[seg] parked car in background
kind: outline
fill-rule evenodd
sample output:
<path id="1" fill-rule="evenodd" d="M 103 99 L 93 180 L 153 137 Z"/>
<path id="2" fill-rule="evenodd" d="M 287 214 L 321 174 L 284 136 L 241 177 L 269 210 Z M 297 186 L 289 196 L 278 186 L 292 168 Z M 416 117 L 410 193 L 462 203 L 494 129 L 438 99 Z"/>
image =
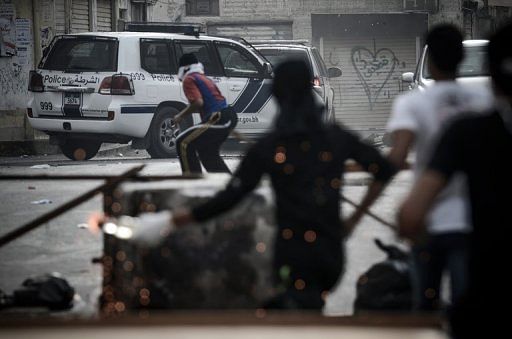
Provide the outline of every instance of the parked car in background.
<path id="1" fill-rule="evenodd" d="M 487 55 L 486 47 L 489 40 L 463 40 L 464 52 L 464 58 L 459 67 L 456 80 L 466 84 L 485 87 L 489 85 L 489 73 L 486 61 L 487 60 L 486 53 Z M 423 89 L 431 85 L 434 81 L 431 77 L 428 67 L 428 53 L 427 55 L 428 46 L 425 46 L 421 57 L 417 65 L 415 72 L 402 73 L 402 81 L 410 84 L 410 89 L 418 88 Z"/>
<path id="2" fill-rule="evenodd" d="M 313 87 L 325 105 L 325 121 L 335 121 L 335 112 L 333 103 L 334 99 L 334 92 L 330 83 L 330 78 L 338 77 L 342 75 L 342 70 L 336 67 L 327 68 L 317 48 L 308 46 L 307 41 L 301 40 L 268 40 L 264 41 L 251 41 L 251 43 L 274 67 L 285 60 L 292 59 L 298 59 L 303 60 L 306 64 L 310 66 L 311 72 L 313 76 Z"/>
<path id="3" fill-rule="evenodd" d="M 59 145 L 64 155 L 73 160 L 85 160 L 95 156 L 103 142 L 132 143 L 132 147 L 147 150 L 151 157 L 160 158 L 176 156 L 175 139 L 178 132 L 171 123 L 171 118 L 188 104 L 177 76 L 179 58 L 185 53 L 194 53 L 204 65 L 206 75 L 211 77 L 238 114 L 238 132 L 248 138 L 256 138 L 268 130 L 278 109 L 271 97 L 272 67 L 257 52 L 234 40 L 201 35 L 196 27 L 181 26 L 182 34 L 149 32 L 166 25 L 155 27 L 144 25 L 133 29 L 145 31 L 119 32 L 94 32 L 56 36 L 44 55 L 37 69 L 30 72 L 29 88 L 30 94 L 27 111 L 28 119 L 33 127 L 48 134 L 51 142 Z M 201 119 L 195 114 L 179 126 L 184 129 Z"/>

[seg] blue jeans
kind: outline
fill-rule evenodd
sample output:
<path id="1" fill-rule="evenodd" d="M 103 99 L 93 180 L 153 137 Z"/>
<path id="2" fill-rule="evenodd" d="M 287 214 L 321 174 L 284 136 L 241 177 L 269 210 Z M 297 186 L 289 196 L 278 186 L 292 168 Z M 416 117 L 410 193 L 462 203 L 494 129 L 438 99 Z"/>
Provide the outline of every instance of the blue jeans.
<path id="1" fill-rule="evenodd" d="M 467 290 L 468 279 L 469 235 L 466 233 L 453 233 L 430 235 L 426 243 L 414 247 L 412 251 L 412 272 L 411 276 L 413 289 L 413 306 L 415 310 L 430 311 L 440 309 L 440 298 L 441 282 L 442 276 L 445 271 L 449 272 L 451 293 L 451 302 L 452 304 L 463 296 Z"/>

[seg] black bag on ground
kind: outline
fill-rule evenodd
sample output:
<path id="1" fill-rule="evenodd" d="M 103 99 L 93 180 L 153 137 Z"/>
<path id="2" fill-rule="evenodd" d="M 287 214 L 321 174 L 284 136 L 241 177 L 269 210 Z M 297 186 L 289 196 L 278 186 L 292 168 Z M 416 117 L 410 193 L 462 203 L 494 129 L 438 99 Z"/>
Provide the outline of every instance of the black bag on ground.
<path id="1" fill-rule="evenodd" d="M 46 274 L 28 279 L 24 281 L 21 288 L 14 291 L 14 306 L 19 307 L 29 307 L 40 306 L 47 307 L 52 310 L 59 310 L 68 309 L 73 306 L 73 299 L 75 291 L 66 280 L 54 274 Z"/>
<path id="2" fill-rule="evenodd" d="M 360 276 L 357 282 L 356 293 L 356 299 L 354 303 L 354 311 L 367 310 L 410 310 L 412 306 L 412 290 L 410 278 L 410 270 L 409 255 L 397 247 L 392 245 L 385 245 L 378 239 L 374 239 L 377 246 L 389 256 L 385 260 L 374 265 L 366 272 Z"/>

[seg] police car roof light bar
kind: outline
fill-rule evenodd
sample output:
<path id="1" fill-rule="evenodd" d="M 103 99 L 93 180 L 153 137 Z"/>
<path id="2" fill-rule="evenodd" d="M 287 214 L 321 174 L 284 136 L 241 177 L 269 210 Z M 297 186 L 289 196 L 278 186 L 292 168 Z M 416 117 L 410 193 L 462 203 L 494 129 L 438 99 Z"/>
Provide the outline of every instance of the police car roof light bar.
<path id="1" fill-rule="evenodd" d="M 198 24 L 190 23 L 181 23 L 159 22 L 124 22 L 124 31 L 133 32 L 147 32 L 170 33 L 174 33 L 188 35 L 192 35 L 197 37 L 203 32 L 202 25 Z"/>

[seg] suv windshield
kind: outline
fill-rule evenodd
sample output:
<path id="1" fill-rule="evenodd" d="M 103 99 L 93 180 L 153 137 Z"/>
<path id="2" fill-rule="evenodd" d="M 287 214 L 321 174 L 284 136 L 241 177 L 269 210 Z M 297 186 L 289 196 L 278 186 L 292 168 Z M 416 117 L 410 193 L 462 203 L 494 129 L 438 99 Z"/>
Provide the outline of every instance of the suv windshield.
<path id="1" fill-rule="evenodd" d="M 295 49 L 263 48 L 258 50 L 274 67 L 286 60 L 293 59 L 297 59 L 302 60 L 309 66 L 311 71 L 311 63 L 308 56 L 307 52 L 305 50 Z"/>
<path id="2" fill-rule="evenodd" d="M 40 68 L 50 70 L 75 71 L 116 71 L 117 65 L 117 40 L 97 37 L 65 37 L 56 41 L 43 64 Z"/>
<path id="3" fill-rule="evenodd" d="M 486 61 L 486 46 L 473 46 L 469 47 L 464 47 L 464 58 L 459 66 L 457 73 L 457 77 L 467 77 L 484 76 L 488 76 L 489 73 Z M 430 73 L 428 69 L 428 55 L 427 55 L 424 62 L 423 67 L 423 74 L 424 78 L 430 79 L 431 77 Z"/>

